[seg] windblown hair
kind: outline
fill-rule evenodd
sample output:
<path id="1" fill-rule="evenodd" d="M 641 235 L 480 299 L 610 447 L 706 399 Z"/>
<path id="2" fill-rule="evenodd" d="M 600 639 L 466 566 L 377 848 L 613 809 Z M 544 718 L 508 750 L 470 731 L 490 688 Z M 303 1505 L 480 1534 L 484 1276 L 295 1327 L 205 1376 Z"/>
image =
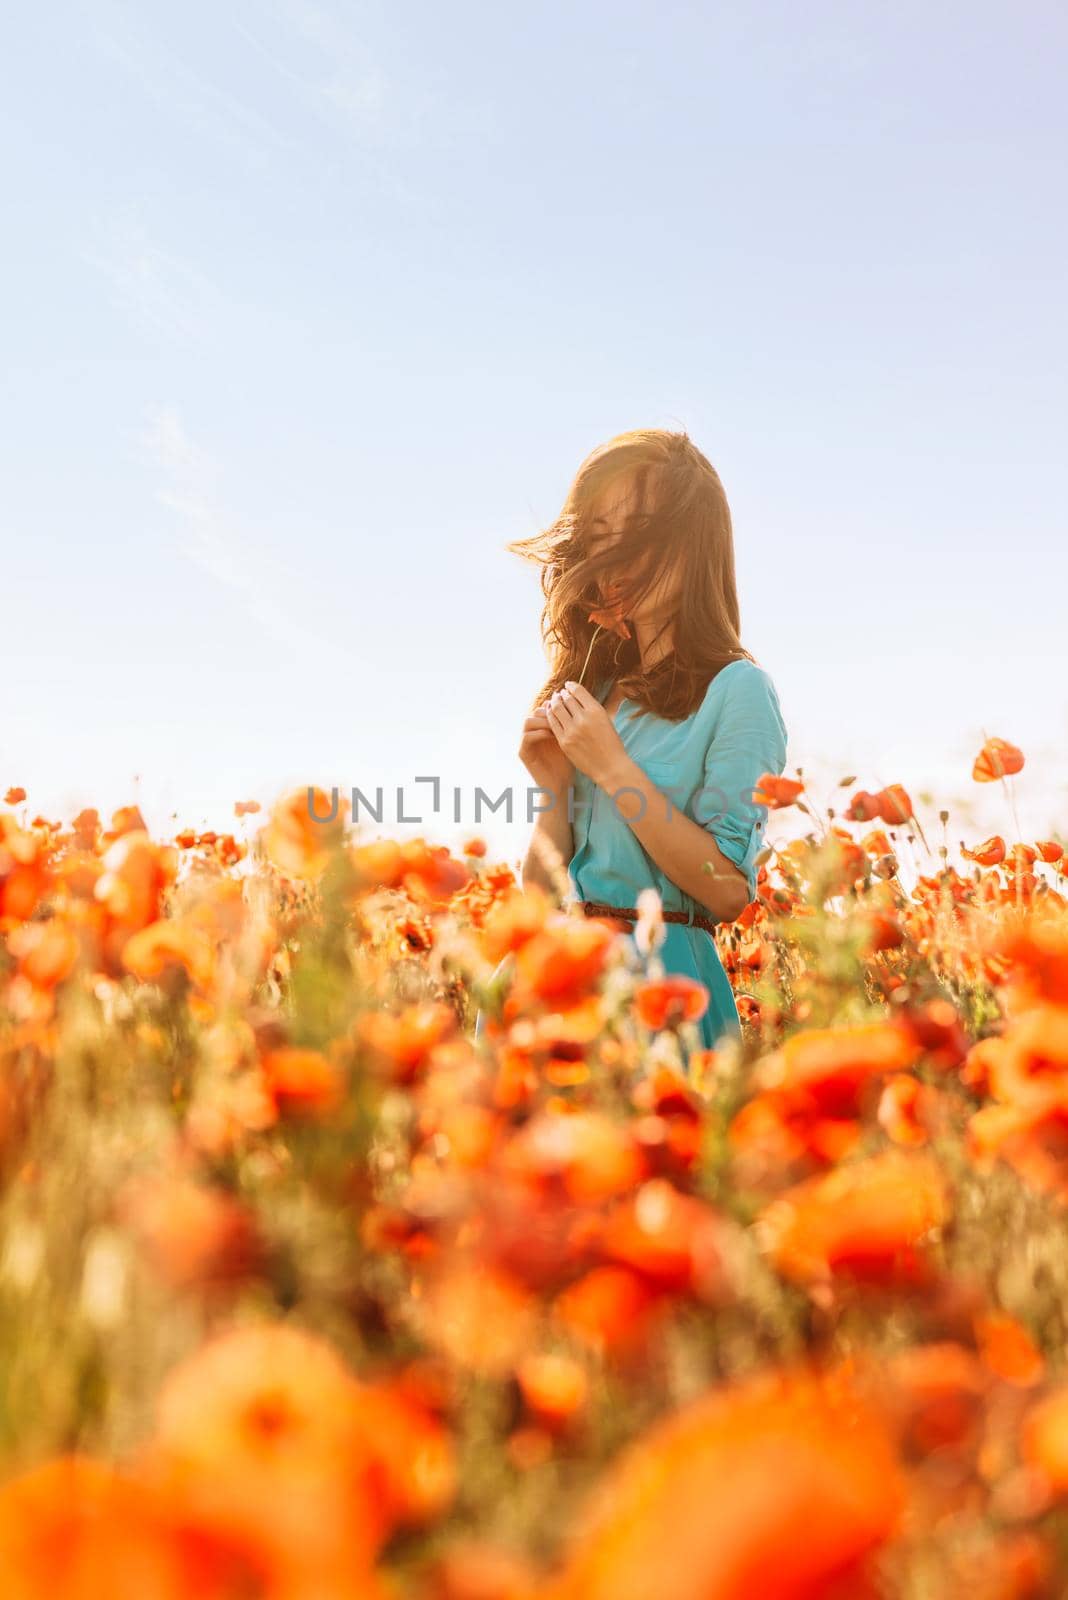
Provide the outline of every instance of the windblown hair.
<path id="1" fill-rule="evenodd" d="M 731 659 L 756 659 L 741 645 L 731 513 L 717 472 L 684 432 L 642 428 L 618 435 L 593 450 L 580 465 L 559 516 L 549 527 L 530 537 L 510 542 L 506 549 L 540 564 L 544 604 L 540 626 L 551 664 L 550 676 L 532 704 L 536 707 L 569 680 L 580 680 L 595 692 L 606 677 L 619 684 L 624 694 L 639 706 L 669 720 L 680 720 L 698 708 L 711 680 Z M 612 610 L 626 619 L 639 599 L 653 588 L 661 571 L 677 565 L 682 575 L 674 614 L 663 617 L 657 633 L 673 627 L 673 648 L 643 672 L 636 636 L 627 639 L 590 621 L 590 613 L 604 606 L 597 584 L 602 575 L 617 586 Z M 593 550 L 591 518 L 606 489 L 637 484 L 634 506 L 611 549 Z"/>

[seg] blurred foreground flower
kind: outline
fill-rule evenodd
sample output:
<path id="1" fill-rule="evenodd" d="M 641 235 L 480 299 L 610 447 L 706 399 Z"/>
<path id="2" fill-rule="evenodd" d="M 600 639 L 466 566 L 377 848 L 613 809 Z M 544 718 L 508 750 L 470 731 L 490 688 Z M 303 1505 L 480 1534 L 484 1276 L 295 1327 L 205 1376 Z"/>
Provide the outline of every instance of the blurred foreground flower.
<path id="1" fill-rule="evenodd" d="M 712 1393 L 651 1430 L 608 1472 L 598 1491 L 594 1513 L 580 1523 L 572 1554 L 560 1578 L 544 1590 L 544 1600 L 728 1600 L 815 1600 L 816 1596 L 874 1594 L 867 1558 L 896 1532 L 905 1505 L 905 1483 L 887 1433 L 848 1386 L 803 1375 L 774 1375 Z"/>

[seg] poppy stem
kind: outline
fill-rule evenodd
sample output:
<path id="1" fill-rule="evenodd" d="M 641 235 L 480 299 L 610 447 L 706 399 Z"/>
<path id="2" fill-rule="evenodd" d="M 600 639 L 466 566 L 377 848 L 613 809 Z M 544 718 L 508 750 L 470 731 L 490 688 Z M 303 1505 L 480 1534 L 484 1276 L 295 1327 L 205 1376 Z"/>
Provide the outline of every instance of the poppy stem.
<path id="1" fill-rule="evenodd" d="M 1022 841 L 1023 835 L 1015 801 L 1014 786 L 1009 783 L 1003 771 L 999 777 L 1009 805 L 1016 830 L 1018 840 Z"/>
<path id="2" fill-rule="evenodd" d="M 929 857 L 933 854 L 927 841 L 918 817 L 913 812 L 909 820 L 911 821 L 920 837 L 921 841 Z"/>
<path id="3" fill-rule="evenodd" d="M 1005 794 L 1016 830 L 1017 840 L 1021 842 L 1023 837 L 1015 800 L 1014 787 L 1010 788 L 999 753 L 995 752 L 993 759 L 997 767 L 997 774 Z M 981 731 L 984 742 L 984 750 L 991 742 L 984 726 Z"/>
<path id="4" fill-rule="evenodd" d="M 588 666 L 593 647 L 598 635 L 602 628 L 602 624 L 597 624 L 593 633 L 583 666 L 577 681 L 580 686 L 582 686 L 585 672 Z"/>

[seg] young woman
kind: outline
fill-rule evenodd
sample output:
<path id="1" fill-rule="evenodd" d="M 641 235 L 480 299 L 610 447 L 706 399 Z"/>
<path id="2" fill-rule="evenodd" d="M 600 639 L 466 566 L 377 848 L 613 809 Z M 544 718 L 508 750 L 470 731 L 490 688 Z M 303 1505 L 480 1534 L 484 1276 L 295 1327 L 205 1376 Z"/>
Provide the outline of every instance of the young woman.
<path id="1" fill-rule="evenodd" d="M 650 885 L 659 892 L 665 913 L 665 940 L 658 951 L 666 972 L 696 978 L 708 988 L 711 1000 L 699 1027 L 705 1046 L 741 1029 L 737 1007 L 711 933 L 716 925 L 737 919 L 754 898 L 767 809 L 752 798 L 762 773 L 782 774 L 786 760 L 786 732 L 774 681 L 741 644 L 731 518 L 721 481 L 710 463 L 683 432 L 638 430 L 617 436 L 593 451 L 579 468 L 558 521 L 532 539 L 516 541 L 508 549 L 539 562 L 545 603 L 541 624 L 553 668 L 524 727 L 519 755 L 535 783 L 551 795 L 537 821 L 523 869 L 523 882 L 554 883 L 546 863 L 557 851 L 584 912 L 634 921 L 636 895 Z"/>

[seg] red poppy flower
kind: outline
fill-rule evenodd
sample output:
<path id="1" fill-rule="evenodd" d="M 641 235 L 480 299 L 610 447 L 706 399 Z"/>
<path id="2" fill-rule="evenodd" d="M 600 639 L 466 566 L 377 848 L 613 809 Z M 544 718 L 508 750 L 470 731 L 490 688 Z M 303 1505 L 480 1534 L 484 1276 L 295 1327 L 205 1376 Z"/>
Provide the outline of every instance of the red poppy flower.
<path id="1" fill-rule="evenodd" d="M 990 782 L 1002 777 L 1018 773 L 1023 768 L 1025 758 L 1019 748 L 1004 740 L 997 738 L 991 738 L 986 740 L 973 766 L 972 778 L 978 782 Z"/>
<path id="2" fill-rule="evenodd" d="M 634 993 L 634 1007 L 639 1020 L 648 1028 L 658 1030 L 684 1022 L 695 1022 L 706 1012 L 709 1001 L 709 991 L 702 983 L 681 975 L 674 975 L 640 985 Z"/>
<path id="3" fill-rule="evenodd" d="M 628 640 L 632 637 L 630 629 L 625 619 L 619 614 L 618 610 L 606 606 L 589 612 L 588 621 L 618 634 L 621 639 Z"/>

